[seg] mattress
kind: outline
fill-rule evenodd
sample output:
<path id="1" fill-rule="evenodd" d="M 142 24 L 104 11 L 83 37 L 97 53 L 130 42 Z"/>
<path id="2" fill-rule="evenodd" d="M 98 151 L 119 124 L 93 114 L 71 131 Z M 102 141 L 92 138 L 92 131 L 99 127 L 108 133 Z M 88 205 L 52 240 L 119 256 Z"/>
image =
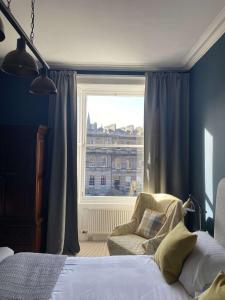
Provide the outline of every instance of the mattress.
<path id="1" fill-rule="evenodd" d="M 169 286 L 165 281 L 158 267 L 151 256 L 124 256 L 92 257 L 88 258 L 84 257 L 68 257 L 52 293 L 51 300 L 99 300 L 188 300 L 192 299 L 186 292 L 179 282 Z"/>

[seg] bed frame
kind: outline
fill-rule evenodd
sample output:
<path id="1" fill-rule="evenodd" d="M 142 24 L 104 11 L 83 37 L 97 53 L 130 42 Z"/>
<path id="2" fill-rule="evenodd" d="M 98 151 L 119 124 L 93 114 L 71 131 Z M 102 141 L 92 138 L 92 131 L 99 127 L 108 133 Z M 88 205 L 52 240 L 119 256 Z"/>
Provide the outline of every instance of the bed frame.
<path id="1" fill-rule="evenodd" d="M 215 220 L 214 236 L 217 241 L 224 247 L 225 247 L 225 229 L 224 231 L 225 225 L 225 178 L 223 178 L 218 184 L 216 201 Z"/>

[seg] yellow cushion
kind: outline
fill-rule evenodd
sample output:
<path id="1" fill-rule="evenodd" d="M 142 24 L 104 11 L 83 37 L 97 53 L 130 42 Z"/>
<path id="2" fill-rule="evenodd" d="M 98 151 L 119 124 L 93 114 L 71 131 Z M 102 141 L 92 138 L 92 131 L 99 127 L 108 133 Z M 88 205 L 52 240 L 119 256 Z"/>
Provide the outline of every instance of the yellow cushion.
<path id="1" fill-rule="evenodd" d="M 163 213 L 149 209 L 146 209 L 143 215 L 141 222 L 138 227 L 138 228 L 135 233 L 140 236 L 145 237 L 143 238 L 149 239 L 155 236 L 158 232 L 164 223 L 166 218 L 164 213 Z"/>
<path id="2" fill-rule="evenodd" d="M 225 298 L 225 276 L 223 272 L 220 272 L 215 279 L 210 287 L 200 296 L 199 300 L 224 300 Z"/>
<path id="3" fill-rule="evenodd" d="M 169 232 L 167 236 L 163 239 L 156 252 L 154 258 L 160 269 L 167 283 L 171 284 L 177 281 L 181 271 L 184 261 L 192 250 L 195 244 L 197 239 L 197 235 L 193 234 L 187 230 L 183 222 L 179 222 L 174 229 Z"/>

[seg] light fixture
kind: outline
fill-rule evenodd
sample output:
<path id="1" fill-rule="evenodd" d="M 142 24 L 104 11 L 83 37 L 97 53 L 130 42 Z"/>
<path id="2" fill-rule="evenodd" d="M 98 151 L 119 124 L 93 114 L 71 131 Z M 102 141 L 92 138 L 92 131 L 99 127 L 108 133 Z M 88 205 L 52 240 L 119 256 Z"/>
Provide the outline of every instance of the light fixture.
<path id="1" fill-rule="evenodd" d="M 47 72 L 47 68 L 46 70 L 45 68 L 41 70 L 41 75 L 34 79 L 31 84 L 30 88 L 30 92 L 31 94 L 42 95 L 53 95 L 57 93 L 57 89 L 54 82 L 48 77 Z"/>
<path id="2" fill-rule="evenodd" d="M 202 228 L 202 208 L 198 201 L 191 195 L 189 195 L 189 197 L 185 203 L 183 205 L 183 209 L 185 214 L 189 212 L 194 213 L 196 212 L 196 207 L 197 205 L 198 215 L 198 222 L 199 230 L 203 229 Z"/>
<path id="3" fill-rule="evenodd" d="M 1 42 L 5 39 L 4 26 L 3 22 L 2 21 L 1 16 L 0 18 L 0 42 Z"/>
<path id="4" fill-rule="evenodd" d="M 31 94 L 56 94 L 57 90 L 55 85 L 53 81 L 47 76 L 47 72 L 50 68 L 46 61 L 41 55 L 33 43 L 34 38 L 35 12 L 35 0 L 31 0 L 31 32 L 29 38 L 14 16 L 11 12 L 10 8 L 10 4 L 11 0 L 7 0 L 8 5 L 5 4 L 3 0 L 0 0 L 0 10 L 19 35 L 20 37 L 17 41 L 17 49 L 9 53 L 5 58 L 2 65 L 2 70 L 7 73 L 20 76 L 26 76 L 31 75 L 36 76 L 39 74 L 37 64 L 33 57 L 28 53 L 26 51 L 26 45 L 28 46 L 34 55 L 44 68 L 40 76 L 34 79 L 31 85 L 30 90 Z M 3 29 L 3 25 L 4 24 L 0 23 L 0 34 L 4 33 Z"/>
<path id="5" fill-rule="evenodd" d="M 8 53 L 4 59 L 2 65 L 2 70 L 7 73 L 12 75 L 23 76 L 35 76 L 39 74 L 38 67 L 36 62 L 32 56 L 26 51 L 26 43 L 24 39 L 23 38 L 19 38 L 18 40 L 17 38 L 17 49 Z"/>

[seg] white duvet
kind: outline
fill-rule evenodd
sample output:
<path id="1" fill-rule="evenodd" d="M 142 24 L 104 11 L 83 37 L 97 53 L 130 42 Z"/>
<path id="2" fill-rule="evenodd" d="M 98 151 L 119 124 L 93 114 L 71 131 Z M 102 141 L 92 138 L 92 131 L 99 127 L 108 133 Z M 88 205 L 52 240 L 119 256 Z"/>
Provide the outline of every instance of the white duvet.
<path id="1" fill-rule="evenodd" d="M 163 278 L 157 266 L 150 256 L 111 256 L 107 257 L 97 257 L 93 258 L 77 257 L 70 257 L 66 259 L 65 265 L 60 275 L 52 293 L 51 300 L 137 300 L 188 300 L 192 299 L 185 291 L 179 282 L 172 285 L 168 285 Z"/>

